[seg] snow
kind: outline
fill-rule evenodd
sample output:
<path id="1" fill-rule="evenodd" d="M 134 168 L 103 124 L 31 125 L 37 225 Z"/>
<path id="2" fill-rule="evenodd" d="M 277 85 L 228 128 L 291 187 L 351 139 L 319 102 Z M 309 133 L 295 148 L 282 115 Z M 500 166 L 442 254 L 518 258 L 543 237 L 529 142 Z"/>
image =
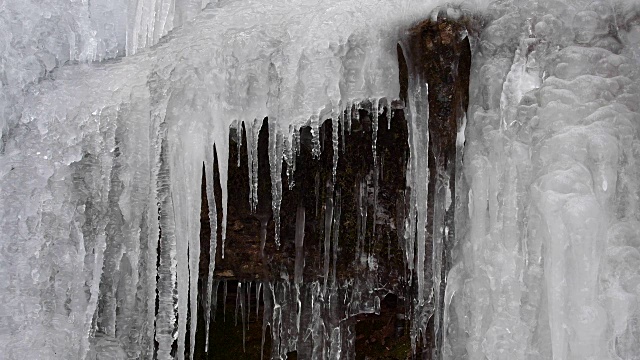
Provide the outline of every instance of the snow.
<path id="1" fill-rule="evenodd" d="M 338 162 L 338 139 L 364 102 L 372 101 L 375 155 L 380 106 L 386 104 L 389 127 L 392 102 L 399 94 L 396 46 L 410 26 L 431 16 L 446 1 L 373 0 L 365 5 L 351 1 L 289 0 L 285 1 L 127 0 L 62 1 L 3 0 L 0 7 L 0 99 L 0 344 L 7 359 L 99 358 L 106 353 L 116 358 L 152 358 L 156 340 L 158 359 L 170 359 L 174 339 L 178 345 L 177 359 L 194 350 L 198 291 L 201 168 L 205 164 L 208 204 L 215 204 L 212 181 L 215 148 L 222 191 L 222 222 L 218 225 L 215 207 L 210 206 L 212 241 L 205 311 L 217 306 L 218 280 L 213 279 L 219 225 L 222 257 L 225 251 L 228 191 L 229 127 L 246 128 L 252 209 L 257 209 L 257 141 L 263 118 L 268 117 L 272 207 L 278 245 L 283 158 L 292 165 L 300 143 L 295 130 L 311 124 L 315 157 L 320 156 L 319 127 L 328 118 L 336 120 L 332 133 L 335 168 Z M 543 1 L 532 4 L 516 0 L 490 4 L 492 20 L 474 42 L 470 108 L 456 139 L 460 150 L 464 145 L 463 181 L 456 181 L 456 195 L 468 217 L 453 252 L 455 262 L 447 277 L 443 320 L 434 306 L 440 283 L 442 223 L 426 230 L 428 183 L 428 85 L 416 75 L 410 76 L 408 107 L 410 158 L 406 184 L 411 189 L 409 214 L 403 230 L 409 276 L 416 284 L 411 313 L 413 347 L 425 335 L 430 315 L 444 324 L 443 358 L 494 359 L 632 359 L 637 357 L 640 248 L 638 169 L 640 26 L 632 21 L 640 10 L 634 1 L 616 3 L 583 1 Z M 379 312 L 381 294 L 371 290 L 377 260 L 369 253 L 365 228 L 369 204 L 370 175 L 359 183 L 357 261 L 365 265 L 355 279 L 340 281 L 335 276 L 340 220 L 340 194 L 331 187 L 324 227 L 323 280 L 302 281 L 305 208 L 298 209 L 294 282 L 287 276 L 255 287 L 264 299 L 263 334 L 269 326 L 273 340 L 272 358 L 296 349 L 304 359 L 353 357 L 355 335 L 351 315 Z M 435 205 L 442 207 L 451 202 L 447 179 L 439 177 Z M 461 4 L 466 12 L 483 13 L 489 4 L 482 1 Z M 244 330 L 250 307 L 240 295 L 239 304 Z M 268 217 L 260 215 L 263 250 Z M 187 311 L 191 310 L 190 339 L 186 339 Z M 405 54 L 411 75 L 414 54 Z M 428 230 L 437 241 L 427 245 Z M 239 284 L 239 295 L 252 290 Z"/>

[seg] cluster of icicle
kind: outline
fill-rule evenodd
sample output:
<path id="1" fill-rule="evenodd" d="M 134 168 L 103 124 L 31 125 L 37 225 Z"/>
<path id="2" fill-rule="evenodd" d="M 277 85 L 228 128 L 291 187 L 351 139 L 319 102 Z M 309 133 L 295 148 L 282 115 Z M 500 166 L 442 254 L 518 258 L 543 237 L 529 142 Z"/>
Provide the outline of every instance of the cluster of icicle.
<path id="1" fill-rule="evenodd" d="M 239 318 L 243 334 L 243 348 L 245 344 L 245 335 L 253 315 L 252 308 L 255 307 L 255 318 L 257 323 L 262 312 L 262 358 L 286 359 L 289 352 L 296 352 L 301 359 L 327 359 L 336 360 L 355 357 L 355 322 L 351 317 L 356 314 L 380 312 L 380 297 L 372 292 L 365 283 L 352 280 L 340 282 L 333 280 L 329 287 L 324 288 L 321 281 L 302 282 L 302 279 L 290 279 L 285 273 L 281 279 L 267 281 L 238 281 L 235 297 L 234 323 L 237 327 Z M 212 291 L 209 300 L 210 320 L 216 322 L 226 322 L 228 287 L 229 281 L 214 279 L 212 283 Z M 272 341 L 271 350 L 265 348 L 265 339 L 270 334 Z M 220 303 L 224 307 L 222 319 L 216 317 Z M 208 351 L 215 353 L 215 349 L 207 342 Z M 222 292 L 222 299 L 218 298 Z"/>
<path id="2" fill-rule="evenodd" d="M 172 344 L 177 340 L 177 357 L 182 358 L 188 344 L 193 355 L 197 314 L 197 279 L 200 254 L 200 173 L 205 163 L 208 204 L 214 204 L 213 183 L 214 148 L 217 156 L 222 194 L 221 246 L 224 253 L 227 211 L 227 169 L 230 125 L 243 123 L 247 133 L 252 208 L 257 202 L 257 141 L 260 119 L 269 118 L 269 156 L 273 188 L 273 212 L 277 230 L 282 189 L 281 172 L 283 158 L 293 170 L 298 128 L 312 125 L 316 156 L 319 152 L 319 127 L 327 118 L 338 119 L 348 128 L 350 110 L 366 99 L 395 99 L 399 93 L 396 45 L 404 29 L 428 15 L 438 2 L 377 0 L 364 7 L 352 1 L 295 1 L 269 2 L 249 0 L 208 8 L 199 17 L 168 34 L 157 46 L 113 63 L 60 67 L 54 80 L 43 81 L 25 96 L 22 118 L 3 134 L 0 159 L 0 244 L 1 324 L 12 331 L 0 332 L 0 344 L 7 359 L 96 357 L 101 351 L 120 356 L 149 358 L 155 353 L 158 359 L 171 359 Z M 412 212 L 409 228 L 424 226 L 426 215 L 425 119 L 417 99 L 426 96 L 412 78 L 411 121 L 411 164 Z M 430 282 L 425 265 L 425 236 L 407 230 L 407 263 L 418 279 L 417 307 L 428 308 Z M 213 236 L 206 299 L 211 298 L 217 236 Z M 318 291 L 327 292 L 327 286 L 308 284 L 299 290 L 302 296 L 319 299 Z M 212 235 L 217 231 L 215 207 L 210 208 Z M 191 315 L 190 340 L 185 339 L 188 310 Z M 426 321 L 420 316 L 419 329 L 425 334 Z M 346 336 L 342 327 L 335 338 Z"/>

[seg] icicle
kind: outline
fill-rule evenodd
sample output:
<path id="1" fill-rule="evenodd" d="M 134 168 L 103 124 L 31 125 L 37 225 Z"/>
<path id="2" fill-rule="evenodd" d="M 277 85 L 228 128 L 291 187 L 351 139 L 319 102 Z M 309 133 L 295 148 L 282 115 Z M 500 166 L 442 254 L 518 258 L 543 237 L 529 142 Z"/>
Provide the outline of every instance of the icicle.
<path id="1" fill-rule="evenodd" d="M 294 139 L 295 151 L 296 155 L 299 155 L 300 154 L 301 146 L 301 140 L 300 129 L 295 129 L 294 135 L 293 133 Z M 295 161 L 294 164 L 295 166 Z"/>
<path id="2" fill-rule="evenodd" d="M 294 272 L 294 280 L 296 291 L 295 295 L 296 297 L 296 329 L 300 330 L 300 319 L 302 315 L 302 303 L 300 299 L 300 289 L 304 283 L 303 279 L 304 273 L 304 238 L 305 216 L 305 206 L 299 205 L 296 214 L 296 232 L 295 236 L 296 256 Z"/>
<path id="3" fill-rule="evenodd" d="M 341 110 L 339 116 L 339 124 L 341 136 L 341 150 L 344 155 L 345 149 L 345 112 L 341 107 Z"/>
<path id="4" fill-rule="evenodd" d="M 229 146 L 229 141 L 228 128 L 227 131 L 220 131 L 215 133 L 215 146 L 218 162 L 219 176 L 222 193 L 222 207 L 223 215 L 221 231 L 221 253 L 223 259 L 224 257 L 226 238 L 227 218 L 228 208 L 227 204 L 228 198 L 228 176 Z"/>
<path id="5" fill-rule="evenodd" d="M 255 135 L 253 131 L 253 124 L 245 123 L 246 131 L 247 153 L 247 166 L 248 170 L 249 190 L 249 203 L 252 215 L 255 212 L 253 190 L 253 159 L 255 155 L 254 152 L 254 139 Z M 256 121 L 254 118 L 254 122 Z"/>
<path id="6" fill-rule="evenodd" d="M 333 259 L 332 276 L 331 288 L 333 293 L 336 294 L 337 288 L 336 274 L 338 253 L 340 223 L 341 219 L 341 192 L 340 189 L 336 189 L 335 210 L 333 222 L 333 242 L 332 255 Z"/>
<path id="7" fill-rule="evenodd" d="M 200 227 L 201 187 L 196 185 L 201 185 L 205 173 L 200 173 L 200 176 L 194 176 L 188 177 L 192 190 L 186 194 L 182 195 L 182 199 L 187 199 L 186 205 L 184 202 L 177 209 L 185 210 L 184 206 L 195 210 L 187 218 L 187 222 L 182 224 L 181 227 L 187 225 L 188 232 L 186 236 L 187 253 L 188 264 L 187 271 L 184 277 L 185 286 L 183 312 L 185 317 L 184 322 L 184 346 L 189 352 L 189 359 L 193 360 L 196 342 L 196 330 L 198 326 L 198 313 L 199 307 L 198 301 L 201 296 L 199 293 L 199 281 L 200 259 L 201 252 L 199 231 Z M 202 169 L 203 161 L 206 161 L 208 145 L 200 147 L 203 151 L 197 153 L 200 159 L 195 162 Z M 191 158 L 195 154 L 187 152 L 185 158 Z M 186 336 L 188 331 L 189 335 L 188 342 Z M 199 140 L 205 140 L 203 135 Z M 209 144 L 207 140 L 205 144 Z"/>
<path id="8" fill-rule="evenodd" d="M 432 252 L 430 261 L 432 266 L 432 282 L 434 305 L 433 324 L 434 328 L 436 349 L 441 349 L 441 339 L 440 335 L 442 330 L 441 308 L 443 304 L 441 302 L 441 285 L 443 280 L 441 271 L 443 268 L 443 252 L 445 248 L 444 242 L 446 222 L 445 216 L 451 202 L 450 195 L 446 197 L 449 190 L 449 177 L 444 168 L 440 167 L 437 171 L 438 175 L 436 179 L 434 198 L 434 210 L 432 226 Z M 436 158 L 436 165 L 438 163 Z"/>
<path id="9" fill-rule="evenodd" d="M 341 358 L 341 337 L 340 328 L 339 326 L 335 328 L 334 328 L 331 334 L 331 341 L 329 357 L 330 360 L 340 360 Z"/>
<path id="10" fill-rule="evenodd" d="M 271 298 L 273 301 L 272 324 L 272 359 L 283 358 L 281 353 L 283 340 L 280 334 L 284 335 L 282 329 L 282 308 L 279 302 L 279 296 L 277 296 L 278 289 L 277 284 L 268 284 L 272 294 Z"/>
<path id="11" fill-rule="evenodd" d="M 241 150 L 243 139 L 243 122 L 239 120 L 237 120 L 237 130 L 236 128 L 237 136 L 237 167 L 239 168 L 241 165 Z"/>
<path id="12" fill-rule="evenodd" d="M 146 355 L 150 357 L 153 355 L 154 347 L 154 337 L 156 314 L 155 307 L 158 290 L 156 277 L 158 273 L 157 260 L 158 250 L 158 239 L 160 239 L 158 213 L 158 198 L 152 195 L 147 205 L 147 218 L 149 219 L 148 232 L 148 250 L 147 265 L 149 270 L 146 284 L 151 285 L 147 291 L 147 314 L 146 319 L 148 325 L 147 339 L 149 339 L 149 345 L 146 351 Z M 101 260 L 104 249 L 96 248 L 96 261 Z M 157 184 L 155 181 L 150 183 L 150 189 L 151 193 L 157 194 Z M 154 177 L 157 178 L 157 173 Z M 97 293 L 95 297 L 97 300 Z M 94 297 L 92 294 L 92 301 Z"/>
<path id="13" fill-rule="evenodd" d="M 378 128 L 379 106 L 379 101 L 376 97 L 373 102 L 371 112 L 372 110 L 372 150 L 374 163 L 374 167 L 377 167 L 377 138 Z"/>
<path id="14" fill-rule="evenodd" d="M 349 134 L 351 134 L 352 111 L 352 104 L 351 102 L 347 102 L 345 111 L 346 117 L 345 121 L 346 119 L 345 127 Z"/>
<path id="15" fill-rule="evenodd" d="M 184 355 L 186 346 L 186 339 L 188 308 L 189 275 L 188 268 L 189 259 L 188 256 L 188 248 L 187 244 L 182 244 L 182 241 L 177 241 L 176 251 L 177 275 L 177 309 L 178 331 L 177 336 L 178 352 L 176 358 L 180 360 L 184 359 Z"/>
<path id="16" fill-rule="evenodd" d="M 258 201 L 257 191 L 258 187 L 258 141 L 260 129 L 262 125 L 262 121 L 254 118 L 253 124 L 246 125 L 247 149 L 248 169 L 249 177 L 250 199 L 251 213 L 255 213 Z"/>
<path id="17" fill-rule="evenodd" d="M 276 245 L 279 249 L 280 243 L 280 207 L 282 199 L 282 171 L 283 149 L 283 135 L 277 127 L 277 124 L 275 120 L 269 119 L 269 158 L 271 174 L 272 190 L 272 208 L 275 227 L 275 239 Z"/>
<path id="18" fill-rule="evenodd" d="M 223 322 L 226 322 L 226 312 L 227 296 L 228 290 L 227 285 L 227 280 L 223 280 Z"/>
<path id="19" fill-rule="evenodd" d="M 200 251 L 200 236 L 189 237 L 189 283 L 190 287 L 189 291 L 190 325 L 190 338 L 189 340 L 190 348 L 189 359 L 193 360 L 196 340 L 196 333 L 198 317 L 198 283 L 199 273 Z"/>
<path id="20" fill-rule="evenodd" d="M 213 277 L 215 268 L 217 245 L 217 208 L 215 199 L 214 184 L 214 168 L 213 149 L 210 151 L 206 152 L 205 157 L 206 161 L 205 166 L 207 199 L 209 212 L 208 212 L 210 228 L 209 265 L 207 283 L 207 296 L 205 304 L 205 335 L 206 339 L 205 344 L 205 351 L 208 352 L 210 320 L 211 316 L 215 317 L 215 313 L 211 314 L 211 307 L 213 284 Z M 216 292 L 217 290 L 217 280 L 216 282 Z"/>
<path id="21" fill-rule="evenodd" d="M 173 335 L 176 319 L 174 310 L 175 302 L 175 286 L 177 278 L 176 259 L 175 260 L 176 246 L 174 217 L 172 200 L 170 194 L 170 181 L 169 168 L 167 162 L 167 141 L 163 139 L 161 153 L 160 168 L 157 179 L 158 201 L 160 205 L 159 220 L 161 232 L 160 241 L 160 263 L 158 269 L 158 314 L 156 320 L 156 340 L 158 344 L 157 357 L 161 360 L 172 360 L 171 351 L 174 339 Z"/>
<path id="22" fill-rule="evenodd" d="M 336 179 L 336 175 L 338 163 L 339 149 L 338 151 L 339 143 L 339 121 L 337 121 L 337 116 L 332 117 L 332 134 L 333 156 L 332 179 L 332 181 L 335 185 Z"/>
<path id="23" fill-rule="evenodd" d="M 356 263 L 360 258 L 360 251 L 362 235 L 361 233 L 362 225 L 362 206 L 363 208 L 362 199 L 362 181 L 360 181 L 358 185 L 357 207 L 356 230 L 357 234 L 356 239 L 356 246 L 355 257 Z"/>
<path id="24" fill-rule="evenodd" d="M 247 311 L 247 329 L 250 320 L 251 304 L 251 288 L 252 282 L 250 281 L 248 281 L 246 285 L 246 289 L 245 291 L 247 295 L 246 303 Z"/>
<path id="25" fill-rule="evenodd" d="M 317 115 L 312 115 L 310 119 L 311 130 L 312 136 L 312 155 L 314 159 L 319 159 L 321 153 L 320 144 L 320 126 L 319 119 Z"/>
<path id="26" fill-rule="evenodd" d="M 392 103 L 390 99 L 388 97 L 386 100 L 386 110 L 387 126 L 387 130 L 389 130 L 391 129 L 392 111 Z"/>
<path id="27" fill-rule="evenodd" d="M 244 290 L 239 284 L 239 289 L 238 296 L 240 299 L 240 306 L 242 327 L 243 339 L 243 351 L 246 352 L 245 342 L 246 336 L 246 317 L 245 312 L 246 314 L 245 303 Z M 241 284 L 241 282 L 238 283 Z M 247 293 L 249 293 L 248 290 Z"/>
<path id="28" fill-rule="evenodd" d="M 102 234 L 97 236 L 96 237 L 96 246 L 94 247 L 95 255 L 92 284 L 91 289 L 91 296 L 89 300 L 85 317 L 85 324 L 87 324 L 82 334 L 88 339 L 90 336 L 92 319 L 97 309 L 99 293 L 99 287 L 103 265 L 103 256 L 106 244 L 106 236 Z M 84 347 L 83 352 L 88 351 L 89 346 L 87 343 Z M 155 295 L 153 299 L 155 303 Z M 153 260 L 155 264 L 156 259 Z M 155 285 L 155 278 L 153 282 Z"/>
<path id="29" fill-rule="evenodd" d="M 265 358 L 264 357 L 264 347 L 266 330 L 267 326 L 271 326 L 273 329 L 272 319 L 273 297 L 271 285 L 270 283 L 266 283 L 264 287 L 263 299 L 264 303 L 262 331 L 261 359 Z M 276 339 L 274 337 L 273 342 L 275 343 Z M 271 345 L 275 347 L 275 344 Z"/>
<path id="30" fill-rule="evenodd" d="M 97 311 L 100 289 L 100 284 L 103 272 L 104 260 L 104 255 L 107 240 L 105 230 L 108 220 L 106 216 L 102 219 L 100 219 L 95 230 L 95 236 L 93 249 L 88 248 L 84 250 L 88 253 L 94 251 L 93 262 L 88 270 L 91 275 L 90 281 L 85 282 L 89 287 L 90 295 L 85 313 L 84 323 L 85 325 L 82 330 L 82 342 L 80 346 L 80 351 L 82 355 L 86 354 L 89 349 L 89 338 L 92 337 L 93 327 L 92 320 Z M 110 188 L 114 157 L 110 155 L 103 157 L 102 164 L 102 188 Z M 154 191 L 149 206 L 152 220 L 157 225 L 158 210 L 157 203 L 160 199 L 160 195 L 159 191 Z M 160 174 L 162 170 L 162 153 L 157 154 L 159 160 L 154 167 L 154 172 L 158 172 L 154 178 L 154 184 L 151 184 L 151 189 L 157 186 L 160 181 Z M 104 115 L 101 111 L 93 114 L 91 120 L 97 123 L 102 121 L 107 122 L 110 116 Z M 147 318 L 152 318 L 155 308 L 155 291 L 149 298 L 148 307 L 153 304 Z M 152 249 L 157 249 L 157 238 L 158 240 L 157 228 L 150 231 L 150 236 L 156 235 L 150 247 Z M 110 147 L 115 147 L 115 131 L 109 131 L 108 140 Z M 104 202 L 108 201 L 109 191 L 105 191 L 102 195 L 100 200 Z M 156 253 L 152 253 L 150 257 L 151 264 L 156 264 Z M 158 149 L 162 148 L 158 143 L 161 136 L 157 136 L 155 147 Z M 156 284 L 155 276 L 148 278 L 151 284 Z M 153 325 L 147 335 L 153 339 Z M 155 266 L 151 266 L 152 272 L 155 272 Z"/>
<path id="31" fill-rule="evenodd" d="M 295 306 L 296 316 L 294 325 L 297 331 L 297 338 L 298 342 L 304 341 L 301 335 L 301 327 L 302 311 L 301 288 L 304 285 L 301 283 L 295 282 Z M 300 346 L 296 343 L 296 350 L 300 350 Z"/>
<path id="32" fill-rule="evenodd" d="M 365 248 L 365 244 L 367 221 L 367 182 L 365 179 L 361 179 L 359 186 L 358 206 L 357 229 L 357 242 L 358 244 L 356 254 L 356 260 L 360 262 L 360 260 L 364 254 Z"/>
<path id="33" fill-rule="evenodd" d="M 287 179 L 289 190 L 292 190 L 295 184 L 295 180 L 294 176 L 295 172 L 296 150 L 294 149 L 296 140 L 295 140 L 297 129 L 292 123 L 289 129 L 289 133 L 287 138 L 285 139 L 284 148 L 285 159 L 287 164 Z"/>
<path id="34" fill-rule="evenodd" d="M 296 218 L 295 243 L 295 249 L 296 255 L 295 259 L 294 280 L 296 284 L 303 284 L 303 274 L 305 262 L 304 255 L 304 245 L 305 223 L 305 208 L 301 205 L 297 207 Z"/>
<path id="35" fill-rule="evenodd" d="M 256 291 L 256 320 L 257 320 L 259 316 L 260 300 L 260 296 L 262 288 L 262 282 L 258 282 L 257 284 Z"/>
<path id="36" fill-rule="evenodd" d="M 329 274 L 330 260 L 330 243 L 332 234 L 331 229 L 333 221 L 333 184 L 327 182 L 327 196 L 325 208 L 325 215 L 324 238 L 324 269 L 323 273 L 324 275 L 323 296 L 326 296 L 327 292 L 327 287 Z"/>
<path id="37" fill-rule="evenodd" d="M 374 168 L 374 194 L 373 211 L 372 238 L 375 239 L 376 237 L 376 229 L 378 202 L 379 179 L 379 169 L 377 165 Z"/>
<path id="38" fill-rule="evenodd" d="M 414 186 L 416 193 L 416 203 L 413 207 L 416 209 L 417 223 L 417 235 L 416 244 L 417 250 L 416 267 L 415 265 L 418 287 L 418 300 L 419 304 L 423 303 L 425 299 L 424 269 L 425 270 L 426 231 L 428 187 L 429 172 L 428 165 L 428 146 L 429 142 L 428 125 L 428 104 L 422 105 L 422 101 L 428 99 L 428 88 L 426 83 L 424 87 L 424 94 L 420 91 L 422 88 L 421 83 L 413 94 L 413 99 L 416 109 L 411 108 L 411 117 L 412 137 L 414 148 L 415 160 L 415 169 L 413 173 L 414 180 Z"/>
<path id="39" fill-rule="evenodd" d="M 346 326 L 345 345 L 343 348 L 345 354 L 344 358 L 355 358 L 355 346 L 356 336 L 355 327 L 353 322 L 346 322 Z"/>
<path id="40" fill-rule="evenodd" d="M 313 343 L 312 354 L 312 359 L 320 359 L 324 358 L 324 350 L 325 352 L 324 339 L 325 325 L 322 317 L 320 293 L 321 291 L 319 281 L 314 281 L 311 285 L 311 305 L 312 317 L 309 330 L 311 334 Z"/>
<path id="41" fill-rule="evenodd" d="M 412 66 L 408 63 L 410 73 L 408 91 L 407 123 L 408 123 L 410 158 L 407 174 L 407 185 L 410 191 L 409 225 L 405 236 L 407 249 L 406 254 L 407 265 L 411 271 L 410 276 L 415 273 L 417 287 L 411 311 L 412 324 L 410 334 L 412 349 L 415 353 L 418 338 L 422 333 L 422 340 L 426 341 L 428 319 L 433 312 L 432 296 L 431 269 L 426 269 L 426 247 L 427 233 L 426 224 L 428 213 L 427 208 L 429 173 L 428 149 L 429 145 L 429 131 L 428 85 L 420 79 L 419 75 L 411 74 Z M 408 56 L 404 58 L 412 58 Z"/>
<path id="42" fill-rule="evenodd" d="M 242 285 L 241 281 L 238 281 L 237 286 L 236 298 L 236 302 L 234 316 L 234 326 L 237 326 L 237 319 L 238 311 L 240 304 L 242 296 Z"/>

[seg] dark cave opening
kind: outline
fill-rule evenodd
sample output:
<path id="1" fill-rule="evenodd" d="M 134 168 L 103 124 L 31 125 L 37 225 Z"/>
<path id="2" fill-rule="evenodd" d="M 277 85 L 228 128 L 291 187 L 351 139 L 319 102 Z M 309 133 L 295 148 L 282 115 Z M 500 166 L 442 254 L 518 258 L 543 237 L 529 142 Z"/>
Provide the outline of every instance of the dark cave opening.
<path id="1" fill-rule="evenodd" d="M 354 261 L 360 243 L 357 225 L 358 184 L 364 183 L 367 188 L 374 187 L 373 172 L 371 103 L 364 102 L 351 125 L 340 140 L 340 150 L 335 184 L 332 184 L 332 120 L 324 122 L 320 129 L 321 154 L 317 160 L 313 158 L 311 128 L 306 126 L 300 130 L 300 151 L 296 158 L 293 186 L 290 190 L 286 161 L 282 169 L 283 195 L 280 215 L 282 246 L 277 250 L 274 241 L 274 221 L 271 208 L 271 181 L 268 156 L 269 128 L 265 117 L 258 136 L 258 203 L 255 213 L 251 212 L 246 127 L 242 127 L 242 137 L 232 131 L 230 138 L 228 174 L 228 222 L 225 258 L 221 256 L 221 229 L 218 225 L 215 279 L 220 280 L 216 321 L 211 321 L 209 336 L 209 354 L 205 353 L 204 300 L 208 273 L 210 234 L 205 176 L 202 181 L 201 238 L 198 321 L 194 359 L 260 358 L 262 338 L 262 313 L 264 302 L 253 294 L 248 298 L 254 311 L 257 304 L 258 314 L 249 317 L 245 334 L 233 319 L 236 303 L 238 281 L 253 285 L 254 292 L 259 281 L 276 278 L 281 270 L 294 273 L 296 210 L 300 205 L 306 209 L 304 248 L 305 264 L 304 279 L 323 277 L 323 223 L 326 209 L 325 200 L 331 191 L 340 188 L 342 207 L 339 254 L 340 258 L 335 269 L 338 278 L 348 278 L 355 274 Z M 415 284 L 407 283 L 400 228 L 408 210 L 406 171 L 409 152 L 404 105 L 407 100 L 409 74 L 419 73 L 429 83 L 429 167 L 430 171 L 427 228 L 432 229 L 435 216 L 442 216 L 450 230 L 443 241 L 441 276 L 439 303 L 443 302 L 446 274 L 450 265 L 449 246 L 455 237 L 454 220 L 455 198 L 443 212 L 434 212 L 434 193 L 445 190 L 439 180 L 444 174 L 451 180 L 448 184 L 450 193 L 455 195 L 456 161 L 456 135 L 467 108 L 471 57 L 469 39 L 465 35 L 471 22 L 441 18 L 434 22 L 430 20 L 417 24 L 409 34 L 413 68 L 409 69 L 399 44 L 400 101 L 395 101 L 391 109 L 385 107 L 377 134 L 378 175 L 376 204 L 367 204 L 366 234 L 369 250 L 377 255 L 384 271 L 380 281 L 395 285 L 391 292 L 381 300 L 380 314 L 354 315 L 356 359 L 399 359 L 412 358 L 409 336 L 408 311 L 410 298 L 407 294 Z M 418 358 L 427 359 L 436 358 L 442 334 L 437 325 L 431 324 L 426 343 L 419 344 Z M 214 190 L 219 225 L 222 219 L 221 190 L 217 168 L 217 157 L 214 157 Z M 260 242 L 261 219 L 267 219 L 267 236 L 263 255 Z M 266 331 L 264 356 L 268 358 L 272 340 Z M 222 294 L 222 281 L 227 283 L 228 292 L 225 305 Z M 387 129 L 386 116 L 392 110 L 391 127 Z M 294 351 L 287 358 L 297 358 Z M 433 243 L 433 238 L 428 238 L 427 244 Z"/>

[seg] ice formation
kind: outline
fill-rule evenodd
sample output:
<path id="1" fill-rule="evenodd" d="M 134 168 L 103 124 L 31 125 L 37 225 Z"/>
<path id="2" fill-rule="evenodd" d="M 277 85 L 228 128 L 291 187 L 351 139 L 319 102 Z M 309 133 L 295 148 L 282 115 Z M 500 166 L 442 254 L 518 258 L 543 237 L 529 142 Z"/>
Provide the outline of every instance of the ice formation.
<path id="1" fill-rule="evenodd" d="M 445 358 L 477 359 L 636 359 L 640 354 L 640 345 L 637 332 L 639 293 L 634 281 L 639 273 L 634 257 L 638 250 L 638 220 L 637 145 L 640 126 L 638 108 L 638 26 L 624 21 L 637 12 L 637 4 L 598 2 L 549 2 L 547 7 L 505 8 L 485 29 L 478 42 L 472 72 L 471 101 L 466 128 L 462 185 L 457 186 L 461 218 L 456 228 L 466 228 L 467 236 L 459 238 L 453 256 L 457 262 L 448 274 Z"/>
<path id="2" fill-rule="evenodd" d="M 374 0 L 365 5 L 351 1 L 206 1 L 202 0 L 36 1 L 0 1 L 0 34 L 0 73 L 0 346 L 6 359 L 144 358 L 172 359 L 172 344 L 177 340 L 177 359 L 194 352 L 198 294 L 200 177 L 204 162 L 208 203 L 214 203 L 213 174 L 215 148 L 222 191 L 222 222 L 218 224 L 214 205 L 210 210 L 212 240 L 204 309 L 215 315 L 219 280 L 213 278 L 218 227 L 224 254 L 227 211 L 227 174 L 230 126 L 247 130 L 251 207 L 257 207 L 257 141 L 262 119 L 268 117 L 270 170 L 277 243 L 284 162 L 294 165 L 299 127 L 310 124 L 314 138 L 314 154 L 319 156 L 318 126 L 327 119 L 337 120 L 331 131 L 336 164 L 339 140 L 364 101 L 373 102 L 373 154 L 382 111 L 399 95 L 397 45 L 406 40 L 405 31 L 416 22 L 431 17 L 444 1 Z M 413 344 L 423 341 L 431 316 L 444 337 L 438 357 L 453 359 L 633 359 L 639 358 L 640 246 L 638 169 L 639 110 L 640 8 L 632 1 L 512 1 L 462 3 L 462 11 L 491 19 L 472 44 L 473 60 L 468 118 L 460 119 L 455 195 L 447 189 L 451 179 L 439 175 L 436 185 L 435 219 L 455 200 L 457 233 L 448 255 L 440 241 L 450 230 L 439 219 L 427 230 L 428 160 L 428 83 L 410 73 L 407 110 L 411 156 L 407 179 L 410 196 L 409 214 L 403 226 L 408 276 L 416 283 L 411 315 Z M 339 189 L 325 200 L 323 280 L 303 279 L 305 207 L 297 210 L 295 273 L 254 287 L 264 300 L 263 332 L 271 329 L 273 359 L 296 349 L 301 358 L 336 359 L 353 357 L 355 335 L 351 315 L 378 312 L 383 293 L 373 291 L 367 271 L 377 263 L 367 250 L 367 181 L 377 185 L 377 174 L 359 184 L 358 254 L 363 270 L 352 280 L 335 278 L 341 209 Z M 242 328 L 250 315 L 250 302 L 240 295 L 238 303 Z M 454 263 L 444 278 L 441 273 L 445 255 Z M 238 294 L 249 294 L 253 285 L 239 282 Z M 418 54 L 406 54 L 410 72 Z M 445 297 L 442 319 L 438 299 Z M 192 318 L 187 339 L 187 312 Z M 261 234 L 264 247 L 266 219 Z"/>

